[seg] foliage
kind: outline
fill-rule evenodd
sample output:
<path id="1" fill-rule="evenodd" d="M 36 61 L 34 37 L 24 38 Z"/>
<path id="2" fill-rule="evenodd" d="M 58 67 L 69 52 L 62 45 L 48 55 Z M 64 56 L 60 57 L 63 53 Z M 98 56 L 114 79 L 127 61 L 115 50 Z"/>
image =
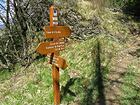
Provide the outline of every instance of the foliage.
<path id="1" fill-rule="evenodd" d="M 127 69 L 127 73 L 125 75 L 123 79 L 125 82 L 122 86 L 122 90 L 123 90 L 121 99 L 119 100 L 121 100 L 121 104 L 124 105 L 130 105 L 128 104 L 132 105 L 130 104 L 137 105 L 140 103 L 139 97 L 140 99 L 140 89 L 137 82 L 138 82 L 137 80 L 138 74 L 139 76 L 139 72 L 138 69 L 134 68 L 136 67 L 132 65 L 132 64 L 130 65 L 129 65 Z"/>
<path id="2" fill-rule="evenodd" d="M 47 24 L 48 24 L 48 9 L 51 2 L 44 0 L 39 1 L 37 0 L 27 0 L 23 2 L 24 1 L 11 0 L 7 0 L 7 1 L 5 4 L 1 2 L 0 3 L 0 8 L 2 12 L 0 12 L 0 19 L 3 24 L 4 24 L 4 28 L 0 30 L 1 33 L 0 38 L 0 68 L 13 68 L 16 63 L 20 63 L 24 62 L 23 66 L 27 64 L 25 62 L 29 63 L 28 62 L 32 57 L 33 49 L 32 51 L 30 50 L 31 46 L 31 44 L 35 38 L 36 32 L 37 31 L 41 30 L 44 25 Z"/>

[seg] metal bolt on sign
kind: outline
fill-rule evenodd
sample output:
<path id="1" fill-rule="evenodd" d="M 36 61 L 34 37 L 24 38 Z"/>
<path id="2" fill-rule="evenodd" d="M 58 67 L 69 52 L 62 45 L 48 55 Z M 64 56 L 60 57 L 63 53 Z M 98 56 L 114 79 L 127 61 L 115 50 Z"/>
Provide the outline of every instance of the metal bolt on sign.
<path id="1" fill-rule="evenodd" d="M 54 40 L 53 41 L 47 42 L 41 42 L 38 46 L 36 50 L 39 53 L 43 55 L 50 56 L 50 59 L 49 64 L 53 65 L 52 66 L 52 74 L 53 82 L 54 98 L 54 105 L 60 105 L 60 94 L 59 77 L 60 79 L 59 71 L 60 67 L 62 69 L 66 69 L 68 65 L 67 66 L 66 60 L 59 56 L 60 55 L 59 52 L 63 50 L 64 50 L 65 46 L 64 36 L 65 37 L 66 37 L 70 36 L 71 32 L 71 29 L 69 27 L 65 26 L 58 26 L 58 19 L 59 11 L 53 4 L 50 8 L 50 26 L 46 26 L 42 29 L 44 29 L 44 34 L 45 38 L 49 38 Z"/>

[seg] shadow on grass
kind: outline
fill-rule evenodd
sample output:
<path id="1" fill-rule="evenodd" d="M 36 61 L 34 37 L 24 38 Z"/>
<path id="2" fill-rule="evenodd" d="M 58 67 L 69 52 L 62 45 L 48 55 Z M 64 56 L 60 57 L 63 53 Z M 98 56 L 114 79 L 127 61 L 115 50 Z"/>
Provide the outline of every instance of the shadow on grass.
<path id="1" fill-rule="evenodd" d="M 101 55 L 101 48 L 100 43 L 98 40 L 97 43 L 95 47 L 95 50 L 92 51 L 93 63 L 94 61 L 93 65 L 94 69 L 92 74 L 94 74 L 94 70 L 95 71 L 95 75 L 92 75 L 91 83 L 87 90 L 86 89 L 85 97 L 84 97 L 82 105 L 92 105 L 96 104 L 101 105 L 106 105 L 106 100 L 104 91 L 105 91 L 104 87 L 104 83 L 103 78 L 104 77 L 103 74 L 103 70 L 101 66 L 101 58 L 100 53 Z M 94 99 L 93 95 L 94 96 L 93 92 L 94 94 L 97 90 L 98 97 L 97 95 L 97 99 Z"/>
<path id="2" fill-rule="evenodd" d="M 140 15 L 140 5 L 139 7 L 140 3 L 140 0 L 128 0 L 128 1 L 123 8 L 122 8 L 124 13 L 128 14 L 139 17 Z"/>
<path id="3" fill-rule="evenodd" d="M 66 85 L 61 87 L 61 101 L 62 101 L 64 97 L 68 94 L 71 96 L 76 96 L 76 94 L 70 90 L 70 87 L 74 85 L 75 81 L 79 78 L 71 78 L 67 81 Z"/>
<path id="4" fill-rule="evenodd" d="M 99 93 L 98 98 L 99 102 L 98 100 L 99 105 L 106 105 L 106 101 L 104 91 L 105 90 L 104 87 L 103 73 L 103 69 L 101 69 L 101 59 L 100 55 L 101 51 L 100 43 L 98 40 L 97 45 L 97 52 L 95 53 L 96 55 L 95 64 L 96 64 L 95 68 L 96 67 L 95 71 L 96 69 L 96 76 L 95 74 L 96 78 L 96 83 L 98 91 L 98 95 Z"/>

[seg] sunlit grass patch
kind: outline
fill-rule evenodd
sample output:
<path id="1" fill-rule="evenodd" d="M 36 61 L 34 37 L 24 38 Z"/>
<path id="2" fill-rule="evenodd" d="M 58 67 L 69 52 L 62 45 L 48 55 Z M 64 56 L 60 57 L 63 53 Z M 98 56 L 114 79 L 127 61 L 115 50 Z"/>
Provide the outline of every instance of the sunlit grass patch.
<path id="1" fill-rule="evenodd" d="M 11 76 L 12 72 L 9 72 L 9 70 L 4 70 L 0 71 L 0 82 L 2 82 L 7 79 L 9 79 Z"/>
<path id="2" fill-rule="evenodd" d="M 140 102 L 140 89 L 139 82 L 137 78 L 139 77 L 138 69 L 134 68 L 133 65 L 130 65 L 127 70 L 127 72 L 123 78 L 124 83 L 121 88 L 122 88 L 123 92 L 122 90 L 122 95 L 120 99 L 121 104 L 124 105 L 133 105 L 131 104 L 136 105 L 138 105 Z"/>

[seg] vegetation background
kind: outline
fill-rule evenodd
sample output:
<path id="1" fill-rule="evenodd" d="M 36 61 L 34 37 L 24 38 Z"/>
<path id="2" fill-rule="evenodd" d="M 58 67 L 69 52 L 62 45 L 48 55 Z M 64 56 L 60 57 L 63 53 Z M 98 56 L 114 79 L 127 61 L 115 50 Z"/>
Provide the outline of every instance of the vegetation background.
<path id="1" fill-rule="evenodd" d="M 73 31 L 73 32 L 70 38 L 66 38 L 66 49 L 60 53 L 68 62 L 69 66 L 66 70 L 60 70 L 61 80 L 60 78 L 61 90 L 61 103 L 65 105 L 136 105 L 140 105 L 140 55 L 140 0 L 55 0 L 54 4 L 59 7 L 62 12 L 60 19 L 60 23 L 69 26 Z M 43 37 L 43 26 L 49 25 L 49 8 L 53 0 L 0 0 L 0 22 L 1 26 L 0 31 L 0 105 L 53 105 L 53 96 L 51 72 L 51 66 L 47 64 L 48 58 L 34 52 L 39 42 L 46 41 Z"/>

